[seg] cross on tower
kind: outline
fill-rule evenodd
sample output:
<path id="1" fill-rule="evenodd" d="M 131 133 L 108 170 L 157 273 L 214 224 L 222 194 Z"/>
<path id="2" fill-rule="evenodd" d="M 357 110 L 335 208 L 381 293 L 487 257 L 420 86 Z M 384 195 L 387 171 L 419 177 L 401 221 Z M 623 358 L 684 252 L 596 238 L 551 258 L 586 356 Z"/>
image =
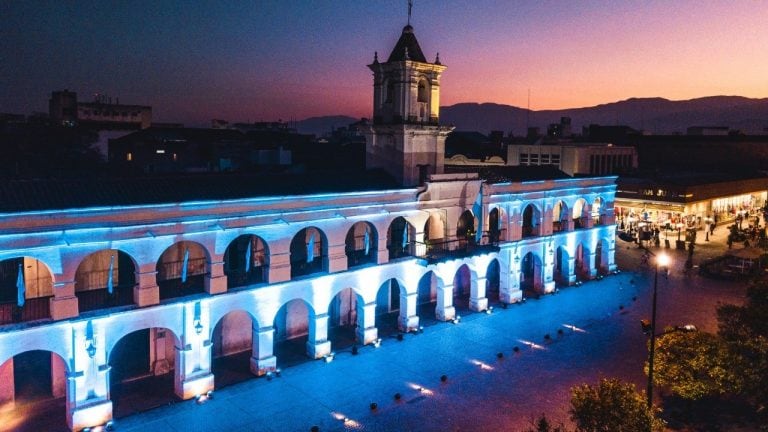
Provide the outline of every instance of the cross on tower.
<path id="1" fill-rule="evenodd" d="M 410 25 L 410 21 L 412 13 L 413 1 L 414 0 L 408 0 L 408 20 L 407 24 Z"/>

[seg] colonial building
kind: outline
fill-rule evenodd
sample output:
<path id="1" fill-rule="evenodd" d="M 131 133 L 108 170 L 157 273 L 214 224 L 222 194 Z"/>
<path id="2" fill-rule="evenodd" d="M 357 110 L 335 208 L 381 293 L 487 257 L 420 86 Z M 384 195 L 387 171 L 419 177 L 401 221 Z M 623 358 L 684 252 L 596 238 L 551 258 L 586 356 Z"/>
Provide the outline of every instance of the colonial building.
<path id="1" fill-rule="evenodd" d="M 346 341 L 378 345 L 384 333 L 417 331 L 425 320 L 456 320 L 458 311 L 485 311 L 494 303 L 509 304 L 614 271 L 615 226 L 613 211 L 616 177 L 570 178 L 530 181 L 488 180 L 471 173 L 445 174 L 442 160 L 444 139 L 450 128 L 439 126 L 439 75 L 446 69 L 438 60 L 427 64 L 411 27 L 407 26 L 387 62 L 369 65 L 374 72 L 374 121 L 368 132 L 368 162 L 389 171 L 398 183 L 316 180 L 298 185 L 280 181 L 233 181 L 230 187 L 216 189 L 189 182 L 187 187 L 145 189 L 144 194 L 128 193 L 125 184 L 103 184 L 76 200 L 61 200 L 67 193 L 27 195 L 0 187 L 0 367 L 0 410 L 10 410 L 9 421 L 25 421 L 17 390 L 42 376 L 45 397 L 64 398 L 67 424 L 73 430 L 104 424 L 119 412 L 122 383 L 139 377 L 168 376 L 166 391 L 187 400 L 216 389 L 215 363 L 240 352 L 254 376 L 274 372 L 297 345 L 310 359 L 328 358 Z M 151 395 L 164 392 L 162 386 L 155 386 Z"/>

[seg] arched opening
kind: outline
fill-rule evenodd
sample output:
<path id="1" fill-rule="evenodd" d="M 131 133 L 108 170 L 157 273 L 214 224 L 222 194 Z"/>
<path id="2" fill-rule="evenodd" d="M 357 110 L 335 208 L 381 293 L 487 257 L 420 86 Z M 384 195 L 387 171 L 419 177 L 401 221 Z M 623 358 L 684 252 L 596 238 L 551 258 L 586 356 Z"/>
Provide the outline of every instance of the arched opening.
<path id="1" fill-rule="evenodd" d="M 598 226 L 603 224 L 603 200 L 598 197 L 594 201 L 591 207 L 591 217 L 593 222 L 593 226 Z"/>
<path id="2" fill-rule="evenodd" d="M 50 312 L 49 307 L 50 299 L 53 295 L 53 278 L 47 266 L 39 260 L 28 257 L 19 257 L 0 261 L 0 325 L 5 324 L 50 318 Z"/>
<path id="3" fill-rule="evenodd" d="M 469 267 L 465 264 L 459 267 L 454 276 L 453 285 L 453 303 L 458 312 L 460 310 L 469 311 L 471 291 L 471 273 Z"/>
<path id="4" fill-rule="evenodd" d="M 578 229 L 587 228 L 588 226 L 587 220 L 589 216 L 587 205 L 586 201 L 580 197 L 574 204 L 572 215 L 574 225 L 574 229 Z"/>
<path id="5" fill-rule="evenodd" d="M 364 302 L 362 298 L 351 288 L 346 288 L 335 295 L 329 306 L 329 338 L 332 348 L 337 351 L 354 345 L 357 341 L 357 330 L 359 322 L 359 318 L 362 318 Z"/>
<path id="6" fill-rule="evenodd" d="M 465 210 L 459 218 L 457 222 L 456 235 L 458 242 L 458 249 L 466 249 L 470 243 L 474 243 L 475 239 L 475 218 L 471 211 Z"/>
<path id="7" fill-rule="evenodd" d="M 267 282 L 268 278 L 269 260 L 269 252 L 265 241 L 260 237 L 253 235 L 241 235 L 231 242 L 225 251 L 224 260 L 224 272 L 227 277 L 227 285 L 229 289 Z"/>
<path id="8" fill-rule="evenodd" d="M 376 302 L 376 326 L 378 331 L 379 337 L 384 337 L 399 332 L 398 321 L 401 304 L 401 296 L 405 289 L 401 287 L 396 279 L 389 279 L 382 284 L 377 291 Z"/>
<path id="9" fill-rule="evenodd" d="M 520 286 L 525 297 L 538 298 L 543 292 L 542 279 L 542 265 L 541 260 L 538 256 L 531 252 L 528 252 L 523 258 L 521 264 Z"/>
<path id="10" fill-rule="evenodd" d="M 559 246 L 555 253 L 555 257 L 554 278 L 556 283 L 562 286 L 566 286 L 570 285 L 570 257 L 567 250 L 564 246 Z"/>
<path id="11" fill-rule="evenodd" d="M 433 271 L 429 271 L 422 276 L 419 281 L 417 291 L 418 314 L 422 325 L 426 325 L 438 322 L 436 318 L 437 294 L 439 280 Z"/>
<path id="12" fill-rule="evenodd" d="M 118 418 L 123 417 L 167 404 L 177 399 L 174 390 L 175 347 L 180 345 L 177 337 L 171 330 L 164 328 L 148 328 L 132 332 L 122 337 L 114 346 L 109 354 L 110 376 L 110 397 L 113 402 L 113 417 Z"/>
<path id="13" fill-rule="evenodd" d="M 422 78 L 418 84 L 418 102 L 425 103 L 429 102 L 429 87 L 428 83 L 426 79 Z"/>
<path id="14" fill-rule="evenodd" d="M 195 242 L 187 241 L 181 241 L 167 248 L 159 258 L 156 266 L 157 270 L 157 283 L 160 289 L 160 300 L 174 298 L 205 292 L 205 279 L 207 272 L 207 254 L 203 246 Z"/>
<path id="15" fill-rule="evenodd" d="M 326 244 L 323 233 L 315 227 L 309 227 L 301 230 L 293 237 L 290 247 L 291 277 L 294 278 L 325 271 Z"/>
<path id="16" fill-rule="evenodd" d="M 398 217 L 393 220 L 388 229 L 387 242 L 387 246 L 389 253 L 389 259 L 391 260 L 412 255 L 412 248 L 415 231 L 411 224 L 406 221 L 404 217 Z"/>
<path id="17" fill-rule="evenodd" d="M 427 255 L 439 253 L 445 251 L 445 227 L 442 219 L 438 213 L 431 213 L 424 226 L 424 240 L 426 247 L 426 253 Z"/>
<path id="18" fill-rule="evenodd" d="M 235 310 L 224 315 L 214 327 L 212 335 L 212 361 L 211 370 L 215 377 L 216 388 L 221 388 L 253 378 L 250 368 L 250 364 L 253 348 L 253 329 L 257 327 L 255 322 L 249 313 L 241 310 Z"/>
<path id="19" fill-rule="evenodd" d="M 492 209 L 489 213 L 488 231 L 489 241 L 492 244 L 498 244 L 501 239 L 501 235 L 502 231 L 501 227 L 500 212 L 497 207 Z"/>
<path id="20" fill-rule="evenodd" d="M 500 285 L 501 271 L 499 262 L 497 259 L 493 259 L 489 264 L 486 273 L 486 294 L 489 304 L 495 304 L 500 302 Z"/>
<path id="21" fill-rule="evenodd" d="M 133 289 L 135 285 L 135 279 L 136 267 L 131 257 L 122 251 L 110 249 L 96 252 L 86 257 L 79 265 L 75 275 L 75 292 L 78 299 L 79 312 L 133 304 Z"/>
<path id="22" fill-rule="evenodd" d="M 394 83 L 391 79 L 387 79 L 385 85 L 386 92 L 385 95 L 385 103 L 390 103 L 390 104 L 394 102 Z"/>
<path id="23" fill-rule="evenodd" d="M 553 233 L 556 232 L 566 231 L 568 228 L 568 209 L 566 204 L 562 201 L 558 201 L 553 208 L 552 222 L 553 224 L 552 229 Z"/>
<path id="24" fill-rule="evenodd" d="M 591 270 L 589 260 L 590 253 L 589 249 L 582 244 L 579 244 L 576 249 L 575 258 L 575 271 L 576 275 L 579 280 L 587 280 L 591 279 Z"/>
<path id="25" fill-rule="evenodd" d="M 61 426 L 60 430 L 67 430 L 66 407 L 67 375 L 67 364 L 59 355 L 49 351 L 34 350 L 18 354 L 0 365 L 0 422 L 2 430 L 27 430 L 31 431 L 46 430 L 57 424 Z"/>
<path id="26" fill-rule="evenodd" d="M 345 250 L 347 258 L 347 267 L 351 268 L 368 264 L 376 263 L 378 247 L 378 241 L 375 229 L 372 225 L 366 222 L 357 222 L 351 227 L 347 233 L 345 243 Z"/>
<path id="27" fill-rule="evenodd" d="M 528 204 L 525 208 L 523 212 L 522 231 L 522 238 L 525 238 L 535 236 L 539 234 L 539 224 L 541 217 L 538 208 L 532 204 Z"/>
<path id="28" fill-rule="evenodd" d="M 310 319 L 314 317 L 314 311 L 304 300 L 298 299 L 293 299 L 282 306 L 277 313 L 273 323 L 274 330 L 275 350 L 275 355 L 282 366 L 289 366 L 301 363 L 307 360 L 307 346 L 310 324 Z"/>

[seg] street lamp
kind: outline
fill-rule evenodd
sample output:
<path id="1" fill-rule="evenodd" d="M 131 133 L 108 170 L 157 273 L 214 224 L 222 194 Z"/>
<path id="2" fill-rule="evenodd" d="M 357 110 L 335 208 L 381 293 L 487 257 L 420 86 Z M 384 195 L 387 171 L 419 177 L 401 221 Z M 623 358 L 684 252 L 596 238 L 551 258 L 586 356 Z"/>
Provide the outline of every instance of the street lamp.
<path id="1" fill-rule="evenodd" d="M 659 268 L 668 266 L 670 262 L 670 257 L 664 253 L 655 256 L 656 260 L 652 304 L 652 314 L 650 328 L 650 341 L 649 362 L 647 391 L 647 403 L 649 410 L 652 406 L 653 400 L 653 374 L 655 347 L 656 329 L 657 290 Z"/>

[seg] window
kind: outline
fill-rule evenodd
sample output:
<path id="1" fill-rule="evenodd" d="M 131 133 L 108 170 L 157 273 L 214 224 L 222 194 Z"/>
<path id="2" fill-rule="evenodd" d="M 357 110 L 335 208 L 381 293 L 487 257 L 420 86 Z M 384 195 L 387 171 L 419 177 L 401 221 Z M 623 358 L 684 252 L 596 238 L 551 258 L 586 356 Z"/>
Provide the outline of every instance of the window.
<path id="1" fill-rule="evenodd" d="M 541 163 L 544 164 L 549 164 L 550 162 L 550 155 L 548 154 L 542 154 L 541 157 Z"/>
<path id="2" fill-rule="evenodd" d="M 558 154 L 552 154 L 551 157 L 551 164 L 554 165 L 559 165 L 560 163 L 560 155 Z"/>
<path id="3" fill-rule="evenodd" d="M 526 153 L 521 153 L 520 156 L 520 164 L 526 164 L 526 166 L 529 162 L 529 155 Z"/>
<path id="4" fill-rule="evenodd" d="M 419 81 L 418 88 L 418 102 L 428 102 L 429 97 L 428 96 L 427 82 L 426 79 L 423 79 Z"/>
<path id="5" fill-rule="evenodd" d="M 126 160 L 128 161 L 132 161 L 132 153 L 130 152 L 129 151 L 126 155 Z"/>
<path id="6" fill-rule="evenodd" d="M 530 163 L 533 165 L 538 165 L 539 163 L 539 155 L 537 154 L 531 154 L 530 157 Z"/>
<path id="7" fill-rule="evenodd" d="M 392 103 L 393 101 L 394 89 L 394 83 L 392 83 L 389 79 L 386 84 L 386 94 L 385 103 Z"/>

